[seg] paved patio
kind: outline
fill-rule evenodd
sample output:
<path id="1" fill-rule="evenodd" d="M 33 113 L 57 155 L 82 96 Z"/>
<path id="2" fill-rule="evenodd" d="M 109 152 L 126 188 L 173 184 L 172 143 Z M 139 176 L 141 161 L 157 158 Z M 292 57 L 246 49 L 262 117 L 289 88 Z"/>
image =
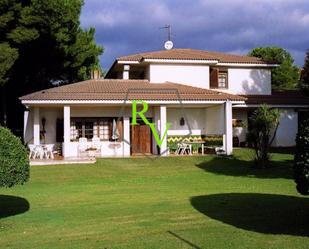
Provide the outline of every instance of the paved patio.
<path id="1" fill-rule="evenodd" d="M 38 166 L 53 165 L 72 164 L 92 164 L 96 162 L 96 159 L 91 157 L 79 158 L 81 157 L 71 157 L 73 158 L 59 159 L 31 159 L 30 161 L 30 165 L 33 166 Z"/>

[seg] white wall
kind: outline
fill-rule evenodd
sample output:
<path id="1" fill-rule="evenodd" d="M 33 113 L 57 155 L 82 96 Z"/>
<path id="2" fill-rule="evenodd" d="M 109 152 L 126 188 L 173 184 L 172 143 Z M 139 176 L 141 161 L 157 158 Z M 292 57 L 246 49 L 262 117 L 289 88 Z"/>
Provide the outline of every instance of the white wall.
<path id="1" fill-rule="evenodd" d="M 171 136 L 183 135 L 201 135 L 205 134 L 206 130 L 206 117 L 205 108 L 187 108 L 183 109 L 177 108 L 168 108 L 167 111 L 167 122 L 172 124 L 168 131 L 168 135 Z M 180 126 L 180 120 L 183 116 L 185 120 L 185 124 L 184 126 Z M 191 134 L 190 133 L 189 128 L 189 126 L 192 132 Z"/>
<path id="2" fill-rule="evenodd" d="M 191 135 L 219 135 L 224 134 L 224 105 L 218 105 L 205 108 L 187 108 L 183 109 L 177 108 L 167 108 L 167 121 L 172 124 L 168 132 L 168 135 L 171 136 L 190 135 L 189 126 L 191 130 Z M 182 116 L 187 119 L 184 126 L 180 126 L 180 120 Z"/>
<path id="3" fill-rule="evenodd" d="M 206 109 L 206 134 L 213 135 L 219 135 L 224 134 L 224 130 L 225 126 L 224 123 L 225 119 L 224 110 L 224 106 L 222 103 L 221 105 L 217 105 Z"/>
<path id="4" fill-rule="evenodd" d="M 298 129 L 298 114 L 293 108 L 285 109 L 279 109 L 281 113 L 280 123 L 277 132 L 276 136 L 272 145 L 272 146 L 277 147 L 284 147 L 295 146 L 295 140 Z M 239 119 L 247 122 L 248 118 L 246 109 L 233 109 L 233 119 Z M 233 129 L 233 136 L 238 136 L 241 142 L 246 140 L 247 127 L 238 127 Z M 248 125 L 246 122 L 246 126 Z"/>
<path id="5" fill-rule="evenodd" d="M 243 109 L 233 109 L 233 119 L 242 120 L 242 122 L 244 126 L 242 127 L 233 127 L 233 136 L 237 136 L 238 137 L 240 142 L 242 142 L 246 141 L 247 127 L 248 123 L 248 119 L 247 110 Z"/>
<path id="6" fill-rule="evenodd" d="M 46 132 L 45 137 L 45 141 L 41 141 L 41 142 L 49 144 L 55 144 L 56 142 L 56 126 L 57 118 L 63 118 L 63 114 L 62 109 L 52 108 L 40 108 L 40 122 L 44 116 L 46 120 L 45 128 Z M 43 129 L 42 124 L 41 122 L 40 125 L 41 130 Z"/>
<path id="7" fill-rule="evenodd" d="M 233 68 L 228 68 L 228 91 L 232 93 L 239 94 L 271 94 L 271 73 L 270 69 L 253 69 Z"/>
<path id="8" fill-rule="evenodd" d="M 101 151 L 100 155 L 96 155 L 96 156 L 103 157 L 125 157 L 130 156 L 130 149 L 128 152 L 127 148 L 127 144 L 124 142 L 116 142 L 102 141 L 101 143 L 100 141 L 101 147 Z M 79 143 L 77 142 L 71 142 L 67 144 L 67 157 L 86 157 L 88 153 L 84 152 L 79 153 L 78 149 Z M 91 142 L 87 142 L 89 148 L 90 146 L 91 148 Z"/>
<path id="9" fill-rule="evenodd" d="M 178 83 L 182 83 L 197 87 L 205 88 L 209 88 L 209 66 L 205 65 L 184 65 L 162 64 L 150 64 L 149 78 L 150 82 L 157 83 L 163 83 L 167 81 Z"/>
<path id="10" fill-rule="evenodd" d="M 294 111 L 295 110 L 291 108 L 289 109 L 280 109 L 281 113 L 281 117 L 280 122 L 275 139 L 273 145 L 274 146 L 282 147 L 295 146 L 295 140 L 298 129 L 298 113 Z"/>

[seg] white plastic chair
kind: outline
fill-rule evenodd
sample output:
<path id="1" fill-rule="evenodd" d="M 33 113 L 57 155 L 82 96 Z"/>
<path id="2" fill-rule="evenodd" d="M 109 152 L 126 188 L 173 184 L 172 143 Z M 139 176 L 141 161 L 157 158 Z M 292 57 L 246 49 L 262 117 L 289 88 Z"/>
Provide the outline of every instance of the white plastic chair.
<path id="1" fill-rule="evenodd" d="M 92 139 L 92 142 L 91 147 L 96 149 L 96 153 L 101 153 L 101 145 L 100 138 L 96 136 L 95 135 Z"/>
<path id="2" fill-rule="evenodd" d="M 34 158 L 35 154 L 35 149 L 36 145 L 32 144 L 28 144 L 28 147 L 30 151 L 29 154 L 29 159 L 36 159 Z"/>
<path id="3" fill-rule="evenodd" d="M 46 158 L 49 158 L 54 159 L 53 151 L 54 145 L 55 144 L 46 144 L 44 150 Z"/>
<path id="4" fill-rule="evenodd" d="M 189 144 L 184 143 L 180 143 L 176 145 L 178 146 L 178 147 L 176 151 L 176 154 L 180 155 L 184 155 L 187 151 L 188 154 L 191 154 L 191 145 Z"/>
<path id="5" fill-rule="evenodd" d="M 34 152 L 35 152 L 34 155 L 34 159 L 41 158 L 39 159 L 43 159 L 44 155 L 44 150 L 42 146 L 40 145 L 35 145 Z"/>
<path id="6" fill-rule="evenodd" d="M 79 138 L 78 151 L 78 153 L 79 157 L 83 152 L 86 152 L 88 148 L 87 139 L 88 138 L 81 137 L 83 138 Z"/>

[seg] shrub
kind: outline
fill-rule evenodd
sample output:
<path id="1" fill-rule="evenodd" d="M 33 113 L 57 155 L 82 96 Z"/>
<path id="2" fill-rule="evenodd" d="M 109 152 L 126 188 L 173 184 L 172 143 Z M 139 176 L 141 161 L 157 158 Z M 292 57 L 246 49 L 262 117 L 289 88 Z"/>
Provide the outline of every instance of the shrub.
<path id="1" fill-rule="evenodd" d="M 253 144 L 255 151 L 255 158 L 256 166 L 261 167 L 267 167 L 269 162 L 269 149 L 274 139 L 279 124 L 280 114 L 279 109 L 272 109 L 266 105 L 261 105 L 253 114 L 250 120 L 251 127 L 247 136 L 248 142 Z M 271 133 L 274 128 L 274 133 L 271 139 Z"/>
<path id="2" fill-rule="evenodd" d="M 303 195 L 309 195 L 309 116 L 307 113 L 307 117 L 300 123 L 299 131 L 296 137 L 296 150 L 294 160 L 294 175 L 295 181 L 297 185 L 296 186 L 298 192 Z"/>
<path id="3" fill-rule="evenodd" d="M 22 143 L 20 139 L 14 135 L 12 133 L 9 129 L 0 126 L 0 187 L 11 187 L 18 184 L 24 184 L 29 178 L 29 166 L 28 153 L 26 147 Z"/>

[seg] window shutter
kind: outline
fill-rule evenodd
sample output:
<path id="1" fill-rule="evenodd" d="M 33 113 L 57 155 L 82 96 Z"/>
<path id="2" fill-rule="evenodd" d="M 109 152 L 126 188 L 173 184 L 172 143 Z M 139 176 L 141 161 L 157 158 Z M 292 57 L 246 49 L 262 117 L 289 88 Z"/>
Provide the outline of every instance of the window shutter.
<path id="1" fill-rule="evenodd" d="M 211 68 L 210 73 L 210 88 L 218 88 L 218 76 L 219 70 L 215 68 Z"/>

